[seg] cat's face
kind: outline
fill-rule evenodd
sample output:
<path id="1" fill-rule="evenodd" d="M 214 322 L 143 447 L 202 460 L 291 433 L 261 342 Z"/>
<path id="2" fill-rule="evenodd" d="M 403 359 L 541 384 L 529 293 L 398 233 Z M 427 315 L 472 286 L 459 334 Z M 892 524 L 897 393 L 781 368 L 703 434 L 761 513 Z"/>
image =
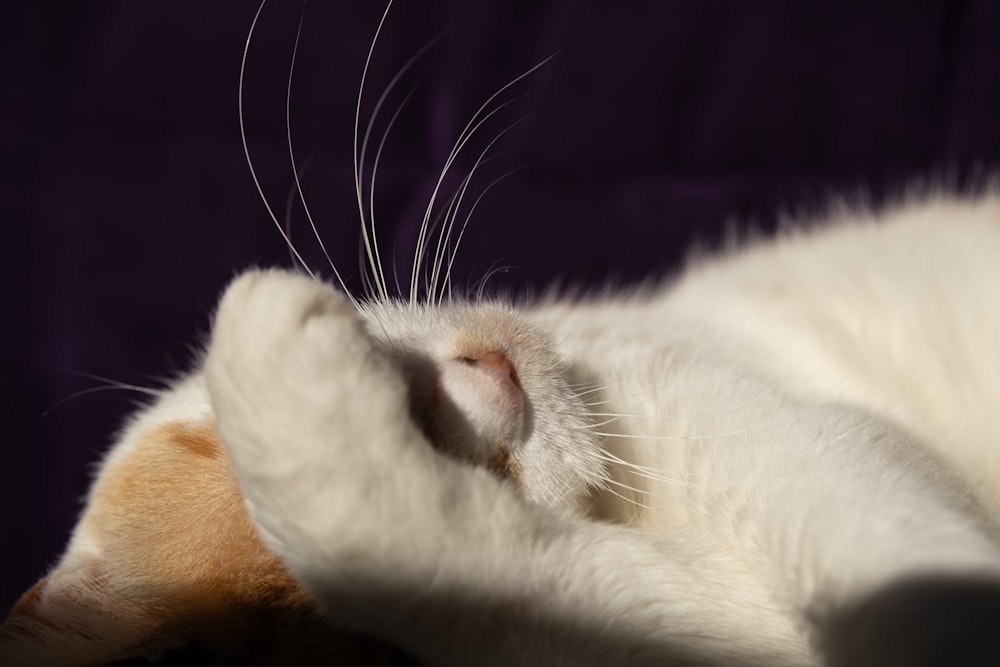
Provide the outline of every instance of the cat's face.
<path id="1" fill-rule="evenodd" d="M 501 303 L 479 304 L 457 302 L 434 306 L 378 300 L 360 307 L 370 334 L 398 364 L 410 388 L 412 414 L 436 448 L 460 460 L 485 467 L 514 482 L 528 500 L 562 510 L 576 505 L 588 488 L 600 481 L 604 469 L 586 405 L 571 385 L 567 369 L 548 337 L 530 324 L 513 307 Z"/>

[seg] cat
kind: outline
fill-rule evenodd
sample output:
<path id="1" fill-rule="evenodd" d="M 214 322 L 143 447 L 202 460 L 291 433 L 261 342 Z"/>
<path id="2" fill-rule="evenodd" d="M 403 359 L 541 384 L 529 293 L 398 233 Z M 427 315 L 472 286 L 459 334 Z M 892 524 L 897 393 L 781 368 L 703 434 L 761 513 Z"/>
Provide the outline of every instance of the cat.
<path id="1" fill-rule="evenodd" d="M 676 665 L 1000 665 L 994 630 L 1000 622 L 1000 370 L 1000 197 L 987 187 L 981 195 L 958 196 L 924 192 L 883 208 L 835 207 L 823 219 L 693 261 L 681 274 L 655 285 L 586 296 L 547 296 L 532 300 L 357 298 L 315 279 L 287 270 L 249 270 L 234 280 L 220 300 L 203 357 L 192 371 L 132 418 L 103 462 L 66 550 L 52 572 L 24 595 L 0 627 L 0 665 L 96 665 L 135 659 L 183 664 Z"/>
<path id="2" fill-rule="evenodd" d="M 97 664 L 139 655 L 154 660 L 186 645 L 245 664 L 393 664 L 396 645 L 427 664 L 925 665 L 996 664 L 1000 651 L 992 635 L 1000 616 L 1000 450 L 995 410 L 1000 398 L 1000 308 L 1000 197 L 929 196 L 875 213 L 841 211 L 825 224 L 698 261 L 674 281 L 632 292 L 530 303 L 353 301 L 333 287 L 288 270 L 251 270 L 234 280 L 221 299 L 201 367 L 133 420 L 103 464 L 62 561 L 14 609 L 0 632 L 2 664 Z"/>

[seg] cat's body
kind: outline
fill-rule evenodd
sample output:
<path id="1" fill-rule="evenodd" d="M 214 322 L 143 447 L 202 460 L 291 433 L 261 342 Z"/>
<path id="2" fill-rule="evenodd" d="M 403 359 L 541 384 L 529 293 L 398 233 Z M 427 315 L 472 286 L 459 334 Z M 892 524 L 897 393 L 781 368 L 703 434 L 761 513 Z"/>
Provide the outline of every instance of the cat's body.
<path id="1" fill-rule="evenodd" d="M 627 294 L 544 300 L 529 305 L 369 303 L 357 310 L 333 289 L 285 272 L 251 272 L 233 283 L 220 305 L 204 365 L 132 422 L 106 460 L 62 564 L 18 606 L 0 635 L 0 655 L 13 664 L 90 664 L 135 655 L 154 657 L 190 641 L 235 660 L 322 663 L 344 653 L 364 664 L 393 658 L 380 642 L 342 638 L 341 629 L 375 637 L 432 664 L 561 664 L 860 665 L 993 664 L 1000 654 L 991 629 L 1000 625 L 1000 296 L 1000 198 L 925 197 L 877 214 L 844 211 L 825 224 L 696 262 L 672 283 Z"/>

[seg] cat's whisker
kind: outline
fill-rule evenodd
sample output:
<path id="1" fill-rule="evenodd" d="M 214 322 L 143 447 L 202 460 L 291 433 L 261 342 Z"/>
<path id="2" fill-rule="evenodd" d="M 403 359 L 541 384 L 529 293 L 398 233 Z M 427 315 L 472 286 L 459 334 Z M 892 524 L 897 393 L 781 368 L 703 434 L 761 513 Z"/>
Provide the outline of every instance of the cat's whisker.
<path id="1" fill-rule="evenodd" d="M 296 197 L 295 185 L 293 184 L 289 189 L 286 199 L 283 222 L 283 227 L 286 236 L 290 241 L 292 237 L 292 221 L 293 209 Z M 293 264 L 295 263 L 295 256 L 289 247 L 288 252 L 289 261 Z"/>
<path id="2" fill-rule="evenodd" d="M 656 481 L 687 487 L 710 488 L 731 488 L 726 485 L 710 485 L 676 478 L 668 475 L 665 470 L 645 466 L 630 462 L 605 450 L 600 451 L 600 458 L 604 461 L 626 469 L 632 474 Z"/>
<path id="3" fill-rule="evenodd" d="M 385 301 L 389 298 L 379 253 L 375 229 L 375 191 L 376 175 L 385 144 L 394 125 L 403 109 L 414 93 L 419 83 L 418 81 L 408 92 L 391 117 L 383 133 L 377 148 L 371 171 L 369 190 L 369 225 L 375 256 L 375 262 L 378 269 L 379 279 L 381 283 L 382 296 Z M 397 292 L 399 292 L 398 279 L 397 280 Z M 366 144 L 368 139 L 367 134 L 365 138 Z M 393 265 L 395 271 L 395 262 Z"/>
<path id="4" fill-rule="evenodd" d="M 458 195 L 453 208 L 449 207 L 450 215 L 446 216 L 446 223 L 439 234 L 437 247 L 435 251 L 429 294 L 432 304 L 443 299 L 446 291 L 451 296 L 451 280 L 452 270 L 461 241 L 471 218 L 481 200 L 496 184 L 519 169 L 520 167 L 508 171 L 488 184 L 473 203 L 464 220 L 457 238 L 454 242 L 449 256 L 447 245 L 451 242 L 455 224 L 463 200 L 473 176 L 481 165 L 494 158 L 485 156 L 502 137 L 529 117 L 524 115 L 500 131 L 486 146 L 480 153 L 458 190 Z M 499 106 L 484 117 L 482 121 L 469 133 L 469 137 L 490 117 L 506 105 L 524 97 L 524 95 Z M 446 254 L 448 258 L 447 265 L 443 280 L 439 286 L 440 273 L 445 262 Z"/>
<path id="5" fill-rule="evenodd" d="M 586 413 L 590 416 L 602 416 L 625 417 L 633 417 L 637 418 L 642 415 L 631 414 L 625 413 L 611 413 L 591 412 Z"/>
<path id="6" fill-rule="evenodd" d="M 593 407 L 597 407 L 610 404 L 613 402 L 609 400 L 602 400 L 604 401 L 587 402 L 583 403 L 583 406 L 589 408 Z"/>
<path id="7" fill-rule="evenodd" d="M 437 303 L 444 298 L 446 291 L 451 298 L 451 279 L 452 269 L 458 249 L 468 224 L 480 201 L 493 186 L 515 170 L 510 171 L 488 184 L 473 203 L 466 216 L 457 238 L 452 241 L 455 223 L 458 217 L 461 204 L 471 180 L 480 166 L 494 157 L 485 158 L 486 153 L 499 137 L 511 127 L 508 127 L 483 150 L 466 177 L 462 181 L 453 198 L 454 206 L 450 205 L 445 218 L 446 222 L 439 235 L 434 259 L 429 291 L 433 303 Z M 445 264 L 445 257 L 448 257 L 447 266 Z M 442 279 L 441 270 L 445 271 Z M 451 252 L 447 252 L 450 244 Z"/>
<path id="8" fill-rule="evenodd" d="M 573 397 L 579 398 L 590 394 L 607 390 L 609 387 L 609 385 L 598 385 L 590 388 L 575 392 Z M 611 402 L 606 400 L 601 402 Z"/>
<path id="9" fill-rule="evenodd" d="M 731 484 L 713 484 L 705 482 L 690 481 L 686 479 L 680 479 L 667 475 L 665 471 L 635 464 L 614 456 L 607 452 L 602 452 L 611 458 L 602 458 L 605 462 L 621 469 L 625 473 L 652 481 L 664 483 L 673 486 L 720 491 L 742 488 L 748 488 L 755 485 L 751 483 Z M 649 491 L 650 495 L 657 492 Z"/>
<path id="10" fill-rule="evenodd" d="M 658 495 L 658 492 L 645 489 L 638 488 L 623 482 L 610 476 L 606 476 L 600 481 L 604 484 L 611 484 L 617 487 L 642 496 L 654 497 Z M 645 506 L 648 509 L 657 511 L 661 511 L 666 508 L 656 508 Z"/>
<path id="11" fill-rule="evenodd" d="M 392 0 L 389 0 L 377 27 L 368 51 L 362 72 L 356 103 L 353 139 L 353 148 L 355 184 L 362 234 L 362 240 L 365 252 L 362 257 L 366 256 L 373 274 L 373 278 L 368 278 L 366 272 L 362 271 L 366 292 L 370 291 L 371 279 L 378 283 L 378 273 L 380 269 L 376 263 L 369 237 L 368 225 L 366 221 L 362 191 L 363 163 L 368 140 L 372 125 L 378 113 L 381 104 L 394 84 L 395 78 L 383 93 L 375 107 L 369 121 L 359 155 L 358 146 L 358 133 L 360 122 L 360 114 L 365 85 L 374 50 L 392 5 Z M 375 291 L 378 296 L 384 293 L 384 286 Z"/>
<path id="12" fill-rule="evenodd" d="M 609 419 L 599 422 L 591 423 L 579 428 L 590 430 L 597 429 L 617 421 L 622 417 L 617 415 Z"/>
<path id="13" fill-rule="evenodd" d="M 428 224 L 442 185 L 454 162 L 464 147 L 482 125 L 490 118 L 502 109 L 525 97 L 522 95 L 502 103 L 481 118 L 479 116 L 496 95 L 495 93 L 484 105 L 479 108 L 464 128 L 453 146 L 438 177 L 428 202 L 416 244 L 413 273 L 411 283 L 411 304 L 416 302 L 417 290 L 416 279 L 420 274 L 420 270 L 427 253 L 427 243 L 431 233 Z M 427 287 L 428 293 L 433 293 L 435 286 L 430 283 Z M 471 171 L 462 182 L 466 183 L 472 177 Z M 461 185 L 456 191 L 456 196 L 463 191 Z"/>
<path id="14" fill-rule="evenodd" d="M 690 434 L 673 436 L 637 435 L 595 431 L 594 433 L 605 437 L 614 438 L 645 440 L 670 441 L 691 441 L 708 440 L 740 436 L 745 436 L 752 431 L 762 428 L 767 424 L 759 424 L 754 426 L 723 432 L 701 435 Z"/>
<path id="15" fill-rule="evenodd" d="M 657 392 L 667 389 L 681 381 L 675 379 L 668 382 L 637 393 L 626 394 L 619 397 L 619 400 L 627 400 L 639 398 L 644 398 L 648 400 L 654 397 Z M 598 384 L 591 383 L 592 388 L 577 394 L 579 396 L 594 392 L 609 391 L 613 389 L 621 387 L 632 386 L 632 383 L 625 381 Z"/>
<path id="16" fill-rule="evenodd" d="M 691 420 L 715 418 L 734 415 L 744 412 L 766 400 L 766 396 L 762 395 L 757 399 L 740 405 L 736 407 L 712 412 L 681 414 L 673 414 L 656 411 L 656 419 L 678 419 Z M 639 398 L 645 399 L 638 403 L 633 403 L 630 407 L 635 409 L 654 399 L 657 393 L 668 388 L 676 382 L 676 380 L 667 384 L 663 384 L 640 393 L 634 393 L 619 397 L 619 401 L 627 401 Z M 592 393 L 607 391 L 628 384 L 623 382 L 598 385 L 588 389 L 576 392 L 575 396 L 579 398 Z M 613 401 L 609 399 L 593 403 L 584 403 L 588 406 L 605 404 Z M 822 395 L 833 390 L 826 390 Z"/>
<path id="17" fill-rule="evenodd" d="M 484 188 L 472 205 L 466 216 L 457 238 L 454 243 L 443 282 L 447 287 L 449 299 L 452 293 L 451 282 L 452 284 L 452 271 L 459 247 L 464 236 L 466 229 L 473 214 L 481 201 L 488 192 L 501 181 L 522 168 L 523 167 L 518 167 L 509 170 L 495 179 Z"/>
<path id="18" fill-rule="evenodd" d="M 485 289 L 487 284 L 492 277 L 499 274 L 513 269 L 514 267 L 507 265 L 496 266 L 494 262 L 494 266 L 478 281 L 479 285 L 476 291 L 476 295 L 477 301 L 483 301 Z"/>
<path id="19" fill-rule="evenodd" d="M 392 268 L 393 279 L 396 290 L 395 294 L 398 296 L 403 294 L 403 291 L 400 282 L 398 267 L 397 257 L 394 249 L 391 266 Z"/>
<path id="20" fill-rule="evenodd" d="M 359 304 L 351 293 L 331 257 L 319 232 L 304 195 L 301 180 L 305 172 L 300 170 L 297 164 L 293 143 L 291 124 L 291 103 L 293 79 L 304 20 L 305 4 L 303 2 L 298 22 L 287 80 L 286 93 L 285 116 L 288 151 L 294 182 L 294 189 L 297 193 L 307 219 L 314 236 L 326 260 L 344 293 L 350 299 L 356 310 Z M 290 192 L 286 208 L 286 238 L 291 246 L 291 231 L 290 224 L 293 199 Z"/>
<path id="21" fill-rule="evenodd" d="M 449 225 L 457 211 L 461 196 L 475 172 L 473 168 L 465 177 L 449 198 L 446 207 L 435 217 L 434 221 L 428 229 L 428 237 L 438 230 L 438 241 L 434 261 L 428 275 L 424 276 L 425 291 L 430 305 L 435 304 L 436 291 L 435 287 L 440 269 L 442 253 L 441 247 L 443 243 L 447 243 L 450 234 Z"/>
<path id="22" fill-rule="evenodd" d="M 96 374 L 63 367 L 57 367 L 58 371 L 64 373 L 92 380 L 125 389 L 131 389 L 148 393 L 160 393 L 166 391 L 166 388 L 147 387 L 140 385 L 135 385 L 104 376 Z M 169 384 L 169 380 L 165 379 L 155 380 L 161 382 L 165 385 Z"/>
<path id="23" fill-rule="evenodd" d="M 627 497 L 607 486 L 602 486 L 603 490 L 617 497 L 626 502 L 651 511 L 663 511 L 644 504 L 633 498 Z M 611 479 L 604 479 L 604 483 L 612 483 Z"/>
<path id="24" fill-rule="evenodd" d="M 605 385 L 593 382 L 579 382 L 575 383 L 566 383 L 566 386 L 571 389 L 582 389 L 580 388 L 592 389 L 604 387 Z"/>
<path id="25" fill-rule="evenodd" d="M 43 412 L 41 416 L 47 416 L 52 412 L 68 402 L 80 397 L 94 393 L 117 390 L 138 393 L 157 398 L 167 393 L 168 389 L 159 389 L 117 381 L 98 375 L 67 369 L 61 369 L 65 372 L 104 383 L 98 386 L 88 388 L 75 392 L 52 405 Z"/>
<path id="26" fill-rule="evenodd" d="M 411 278 L 411 291 L 410 298 L 411 304 L 415 304 L 417 300 L 417 278 L 420 274 L 420 269 L 426 249 L 425 227 L 431 215 L 441 186 L 453 162 L 464 145 L 486 119 L 514 100 L 502 103 L 481 119 L 484 112 L 498 97 L 511 87 L 550 61 L 555 55 L 551 55 L 543 60 L 498 89 L 477 109 L 461 132 L 446 161 L 439 175 L 425 211 L 424 220 L 415 251 L 413 272 Z"/>
<path id="27" fill-rule="evenodd" d="M 680 377 L 665 382 L 636 393 L 625 394 L 617 398 L 620 400 L 630 400 L 642 398 L 644 403 L 654 399 L 658 393 L 671 389 L 683 381 Z M 593 391 L 599 391 L 605 389 L 609 390 L 620 387 L 630 387 L 634 384 L 627 381 L 620 381 L 618 382 L 609 382 L 598 387 Z"/>
<path id="28" fill-rule="evenodd" d="M 426 231 L 425 236 L 429 238 L 431 236 L 440 229 L 444 222 L 451 214 L 460 193 L 461 188 L 467 180 L 472 178 L 473 173 L 468 173 L 459 185 L 450 195 L 445 205 L 434 217 L 429 223 L 425 220 L 422 224 L 421 232 L 426 224 Z M 430 284 L 431 276 L 428 268 L 424 267 L 423 271 L 422 282 L 425 296 L 431 294 Z M 410 304 L 411 308 L 417 304 L 411 301 Z M 398 294 L 403 294 L 401 287 Z M 431 305 L 430 299 L 427 304 Z"/>
<path id="29" fill-rule="evenodd" d="M 294 246 L 274 212 L 263 190 L 251 157 L 247 140 L 243 99 L 246 64 L 250 46 L 256 26 L 267 0 L 261 0 L 250 27 L 242 54 L 238 87 L 238 114 L 241 140 L 251 177 L 267 212 L 281 236 L 299 264 L 308 275 L 315 280 L 318 280 L 299 252 Z"/>
<path id="30" fill-rule="evenodd" d="M 427 237 L 431 236 L 443 226 L 445 220 L 450 216 L 459 195 L 461 186 L 465 183 L 466 179 L 471 178 L 472 173 L 466 175 L 462 182 L 449 197 L 444 207 L 434 218 L 427 227 Z M 430 295 L 432 291 L 430 288 L 431 280 L 430 271 L 425 267 L 423 270 L 422 283 L 424 287 L 425 295 Z"/>
<path id="31" fill-rule="evenodd" d="M 77 398 L 90 394 L 108 391 L 128 391 L 140 393 L 156 397 L 162 396 L 164 392 L 153 390 L 147 388 L 124 385 L 103 385 L 85 389 L 75 392 L 64 398 L 58 401 L 42 412 L 43 417 L 47 416 L 54 411 L 65 404 Z"/>
<path id="32" fill-rule="evenodd" d="M 364 164 L 369 142 L 374 125 L 381 109 L 387 98 L 400 80 L 419 58 L 454 28 L 444 30 L 430 40 L 413 55 L 396 73 L 387 85 L 377 101 L 369 118 L 359 150 L 358 143 L 358 135 L 360 124 L 360 114 L 365 85 L 374 50 L 392 4 L 390 0 L 383 14 L 369 48 L 363 70 L 357 98 L 354 129 L 354 164 L 356 193 L 364 243 L 374 279 L 383 298 L 388 299 L 387 289 L 378 249 L 374 218 L 374 192 L 372 191 L 369 207 L 369 220 L 366 222 L 363 192 Z M 388 133 L 388 129 L 380 142 L 379 153 Z M 374 168 L 371 178 L 374 182 Z"/>
<path id="33" fill-rule="evenodd" d="M 357 243 L 358 247 L 358 265 L 361 269 L 359 274 L 362 282 L 362 288 L 368 300 L 379 300 L 379 293 L 374 283 L 370 272 L 365 270 L 366 262 L 366 245 L 364 241 L 359 238 Z"/>

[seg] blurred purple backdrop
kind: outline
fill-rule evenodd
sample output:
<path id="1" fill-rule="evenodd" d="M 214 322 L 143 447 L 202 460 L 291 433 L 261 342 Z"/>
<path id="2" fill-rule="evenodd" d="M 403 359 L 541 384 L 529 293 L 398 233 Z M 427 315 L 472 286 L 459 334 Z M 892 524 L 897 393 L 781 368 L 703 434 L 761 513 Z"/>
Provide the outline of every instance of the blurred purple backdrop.
<path id="1" fill-rule="evenodd" d="M 558 56 L 499 98 L 509 101 L 470 143 L 446 184 L 453 189 L 494 135 L 521 117 L 471 184 L 465 208 L 496 176 L 520 167 L 485 195 L 473 217 L 455 267 L 456 284 L 473 284 L 493 267 L 511 267 L 488 282 L 496 290 L 634 279 L 671 270 L 691 242 L 713 243 L 732 220 L 769 229 L 783 210 L 813 210 L 833 193 L 885 193 L 930 175 L 965 184 L 1000 161 L 1000 5 L 992 0 L 848 3 L 825 0 L 809 3 L 677 2 L 605 3 L 434 0 L 396 3 L 375 53 L 362 121 L 399 67 L 440 31 L 454 28 L 413 67 L 386 104 L 375 137 L 411 86 L 420 81 L 390 136 L 379 169 L 375 202 L 383 253 L 406 276 L 423 208 L 453 141 L 479 105 L 504 84 L 554 52 Z M 3 123 L 4 279 L 3 408 L 7 430 L 2 465 L 4 544 L 0 606 L 7 606 L 54 561 L 74 521 L 93 465 L 136 399 L 122 390 L 85 394 L 47 411 L 75 393 L 100 384 L 73 371 L 146 386 L 187 366 L 221 288 L 240 267 L 289 263 L 288 254 L 253 186 L 244 158 L 236 109 L 241 53 L 257 4 L 252 0 L 147 2 L 23 3 L 5 18 Z M 384 7 L 366 0 L 307 4 L 292 93 L 292 127 L 308 203 L 336 264 L 357 280 L 358 231 L 351 158 L 354 105 L 365 54 Z M 284 115 L 287 76 L 301 4 L 296 0 L 268 0 L 250 49 L 245 90 L 248 141 L 270 203 L 282 219 L 291 183 Z M 299 206 L 292 209 L 293 236 L 313 267 L 325 266 Z"/>

